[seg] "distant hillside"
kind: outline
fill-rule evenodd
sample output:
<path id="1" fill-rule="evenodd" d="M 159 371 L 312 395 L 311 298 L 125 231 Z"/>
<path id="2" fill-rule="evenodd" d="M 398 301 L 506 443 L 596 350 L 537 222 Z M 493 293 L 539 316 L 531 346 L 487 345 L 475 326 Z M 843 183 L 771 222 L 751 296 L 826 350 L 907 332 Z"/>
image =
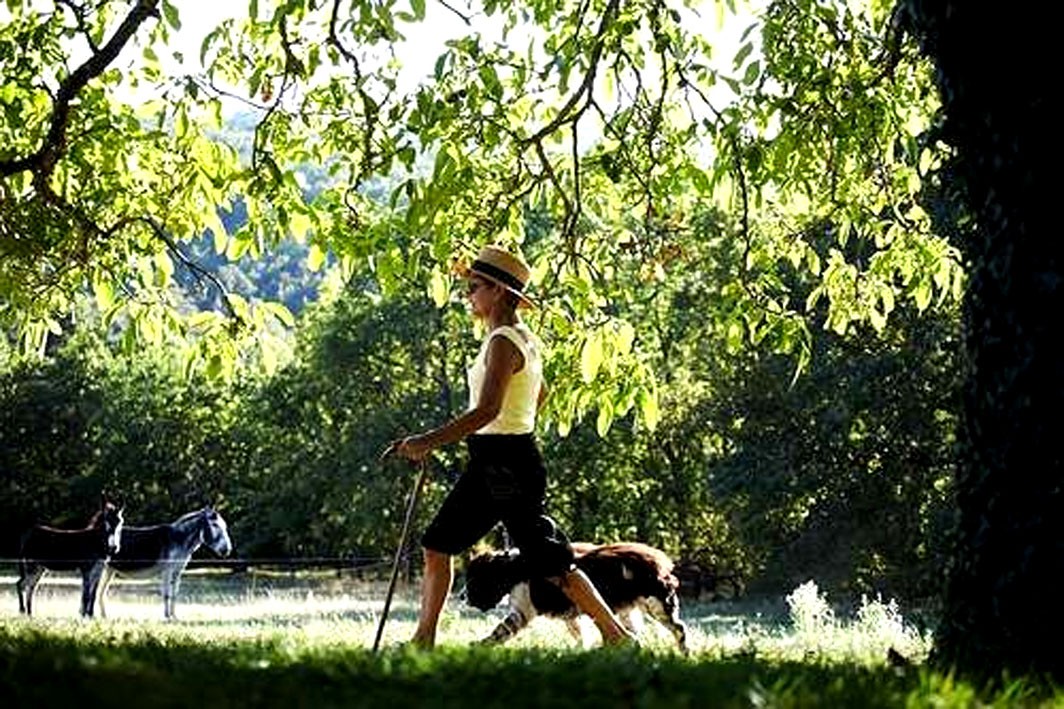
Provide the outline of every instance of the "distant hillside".
<path id="1" fill-rule="evenodd" d="M 314 272 L 306 267 L 309 246 L 286 239 L 257 259 L 247 255 L 233 263 L 223 254 L 216 253 L 213 234 L 208 232 L 184 247 L 187 256 L 216 275 L 229 290 L 250 299 L 267 299 L 281 302 L 296 316 L 317 298 L 323 272 Z M 242 159 L 250 161 L 250 153 L 257 116 L 249 112 L 241 112 L 229 118 L 220 137 L 238 150 Z M 176 275 L 187 292 L 190 302 L 200 309 L 218 309 L 220 295 L 215 288 L 197 287 L 196 278 L 188 268 L 180 267 Z M 313 199 L 320 191 L 328 174 L 321 167 L 309 165 L 299 171 L 304 173 L 307 199 Z M 243 201 L 238 201 L 232 212 L 221 211 L 219 215 L 228 233 L 235 233 L 248 221 Z"/>
<path id="2" fill-rule="evenodd" d="M 233 264 L 222 254 L 215 253 L 213 234 L 208 232 L 185 247 L 186 255 L 218 276 L 228 289 L 247 298 L 259 298 L 280 301 L 294 314 L 298 315 L 308 304 L 316 300 L 324 272 L 311 272 L 305 265 L 309 247 L 289 240 L 283 241 L 259 258 L 246 255 Z M 231 117 L 222 130 L 221 139 L 238 150 L 242 159 L 250 162 L 250 154 L 257 116 L 249 112 L 241 112 Z M 220 307 L 217 289 L 196 287 L 196 279 L 189 269 L 178 267 L 178 278 L 185 288 L 191 302 L 201 309 L 216 309 Z M 306 164 L 298 168 L 307 200 L 314 200 L 332 179 L 323 165 Z M 381 202 L 387 201 L 398 178 L 386 176 L 367 181 L 363 188 L 366 195 Z M 245 206 L 239 200 L 231 213 L 222 211 L 219 215 L 228 233 L 234 233 L 247 222 Z M 415 170 L 426 174 L 432 171 L 433 155 L 424 154 L 419 157 Z"/>

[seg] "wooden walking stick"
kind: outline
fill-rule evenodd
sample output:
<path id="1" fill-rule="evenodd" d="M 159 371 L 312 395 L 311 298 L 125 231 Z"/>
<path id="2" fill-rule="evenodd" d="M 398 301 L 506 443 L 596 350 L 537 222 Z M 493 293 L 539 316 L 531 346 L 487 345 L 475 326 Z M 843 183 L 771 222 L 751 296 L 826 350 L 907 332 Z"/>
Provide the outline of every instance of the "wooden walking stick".
<path id="1" fill-rule="evenodd" d="M 419 464 L 419 471 L 414 488 L 411 492 L 401 532 L 399 543 L 395 554 L 391 576 L 385 601 L 372 649 L 375 654 L 378 650 L 384 627 L 389 611 L 398 576 L 400 563 L 416 508 L 428 469 L 427 460 L 422 460 Z M 382 460 L 393 452 L 393 448 L 389 447 L 381 456 Z"/>

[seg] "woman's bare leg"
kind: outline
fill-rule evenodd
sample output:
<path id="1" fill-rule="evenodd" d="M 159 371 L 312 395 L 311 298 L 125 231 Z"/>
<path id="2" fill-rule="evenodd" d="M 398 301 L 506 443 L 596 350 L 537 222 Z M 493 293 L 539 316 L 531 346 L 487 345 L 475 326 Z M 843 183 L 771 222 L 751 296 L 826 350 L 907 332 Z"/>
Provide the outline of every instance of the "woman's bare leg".
<path id="1" fill-rule="evenodd" d="M 635 637 L 623 626 L 584 572 L 575 568 L 559 579 L 559 587 L 581 612 L 587 613 L 594 621 L 601 633 L 605 644 L 637 643 Z"/>
<path id="2" fill-rule="evenodd" d="M 452 585 L 453 579 L 453 571 L 452 556 L 428 549 L 424 549 L 424 576 L 422 581 L 421 602 L 418 625 L 412 640 L 412 644 L 425 648 L 432 648 L 435 644 L 438 620 Z"/>

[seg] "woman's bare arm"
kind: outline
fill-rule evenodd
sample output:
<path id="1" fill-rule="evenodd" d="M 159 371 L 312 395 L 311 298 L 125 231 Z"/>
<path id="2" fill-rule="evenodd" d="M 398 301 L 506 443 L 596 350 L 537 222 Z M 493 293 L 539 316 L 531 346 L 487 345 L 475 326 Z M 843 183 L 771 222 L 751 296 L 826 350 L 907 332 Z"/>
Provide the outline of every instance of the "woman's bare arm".
<path id="1" fill-rule="evenodd" d="M 489 341 L 486 357 L 486 370 L 476 407 L 437 428 L 422 434 L 408 437 L 394 444 L 397 453 L 412 460 L 421 460 L 432 450 L 461 440 L 475 432 L 496 418 L 501 408 L 504 395 L 513 373 L 523 365 L 524 357 L 515 345 L 505 337 L 497 336 Z"/>

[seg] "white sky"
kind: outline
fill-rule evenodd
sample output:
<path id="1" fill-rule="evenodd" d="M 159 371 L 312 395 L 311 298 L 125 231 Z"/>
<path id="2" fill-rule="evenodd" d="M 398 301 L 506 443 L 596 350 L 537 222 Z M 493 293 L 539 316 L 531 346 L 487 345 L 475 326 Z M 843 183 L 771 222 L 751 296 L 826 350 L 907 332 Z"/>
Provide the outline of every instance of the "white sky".
<path id="1" fill-rule="evenodd" d="M 494 34 L 488 30 L 493 25 L 499 26 L 498 17 L 478 16 L 469 27 L 453 13 L 435 0 L 426 0 L 426 21 L 410 24 L 399 22 L 398 27 L 408 40 L 395 51 L 403 65 L 400 82 L 412 86 L 432 76 L 436 59 L 444 50 L 445 41 L 479 29 L 486 37 Z M 700 23 L 714 47 L 713 64 L 721 70 L 733 75 L 732 60 L 739 47 L 740 36 L 754 20 L 754 13 L 767 5 L 767 0 L 737 0 L 738 14 L 718 11 L 724 0 L 707 0 L 697 10 L 699 16 L 692 15 L 692 22 Z M 184 5 L 180 17 L 183 27 L 171 41 L 171 50 L 181 51 L 185 58 L 184 73 L 194 73 L 198 68 L 200 47 L 204 36 L 227 18 L 243 16 L 247 10 L 246 3 L 221 0 L 210 2 L 197 1 L 193 12 L 190 4 Z M 719 93 L 711 98 L 723 103 L 727 100 Z M 721 85 L 716 88 L 727 93 L 727 89 Z"/>
<path id="2" fill-rule="evenodd" d="M 398 23 L 399 29 L 408 39 L 395 50 L 403 66 L 400 76 L 400 90 L 407 90 L 432 76 L 436 60 L 444 50 L 446 40 L 478 30 L 484 37 L 501 38 L 499 17 L 477 16 L 471 28 L 438 0 L 426 0 L 426 20 L 419 23 Z M 172 35 L 169 47 L 155 49 L 165 72 L 172 76 L 200 73 L 200 49 L 204 36 L 226 19 L 245 16 L 248 8 L 247 0 L 194 0 L 190 3 L 174 3 L 180 12 L 181 29 Z M 694 11 L 684 10 L 682 3 L 677 3 L 681 11 L 690 16 L 690 29 L 702 29 L 712 45 L 714 52 L 711 62 L 715 68 L 729 75 L 737 74 L 731 63 L 739 47 L 740 36 L 754 21 L 754 14 L 765 7 L 768 0 L 736 0 L 738 15 L 722 10 L 725 0 L 704 0 Z M 142 50 L 136 40 L 124 49 L 115 66 L 125 70 L 141 62 Z M 126 102 L 136 104 L 158 95 L 154 89 L 126 87 L 121 88 Z M 709 98 L 718 109 L 728 103 L 733 96 L 722 81 L 709 91 Z M 75 38 L 71 52 L 71 67 L 75 66 L 88 56 L 88 49 L 83 40 Z M 227 114 L 248 108 L 246 104 L 233 100 L 223 100 L 223 109 Z M 54 4 L 48 0 L 29 0 L 30 6 L 52 11 Z M 4 5 L 0 4 L 0 23 L 10 17 Z M 177 51 L 185 58 L 182 65 L 170 56 Z M 755 46 L 754 56 L 760 53 L 760 48 Z M 242 94 L 245 89 L 237 89 L 233 93 Z M 465 3 L 454 0 L 455 7 Z M 527 33 L 521 42 L 527 45 Z"/>
<path id="3" fill-rule="evenodd" d="M 467 33 L 474 28 L 483 31 L 498 19 L 482 16 L 473 19 L 474 27 L 470 28 L 437 0 L 426 0 L 426 21 L 412 24 L 399 23 L 400 30 L 408 39 L 397 53 L 404 65 L 404 76 L 414 83 L 431 75 L 436 59 L 442 52 L 446 40 Z M 200 47 L 206 34 L 227 18 L 242 16 L 247 12 L 247 3 L 241 0 L 195 0 L 191 3 L 177 3 L 182 27 L 172 38 L 170 48 L 158 52 L 161 62 L 178 70 L 180 66 L 170 61 L 169 54 L 174 51 L 181 52 L 185 58 L 184 73 L 194 73 L 198 68 Z M 736 0 L 739 14 L 718 11 L 725 0 L 704 0 L 697 10 L 698 16 L 692 15 L 692 22 L 699 22 L 710 37 L 715 50 L 714 62 L 719 69 L 730 71 L 732 59 L 739 46 L 738 41 L 741 34 L 753 21 L 753 13 L 767 5 L 767 0 Z M 139 60 L 140 51 L 131 43 L 119 58 L 119 63 L 126 65 Z M 28 0 L 31 7 L 52 9 L 55 5 L 47 0 Z M 88 50 L 80 40 L 72 53 L 74 63 L 78 61 L 77 55 Z M 0 5 L 0 22 L 8 21 L 11 17 L 5 6 Z"/>

